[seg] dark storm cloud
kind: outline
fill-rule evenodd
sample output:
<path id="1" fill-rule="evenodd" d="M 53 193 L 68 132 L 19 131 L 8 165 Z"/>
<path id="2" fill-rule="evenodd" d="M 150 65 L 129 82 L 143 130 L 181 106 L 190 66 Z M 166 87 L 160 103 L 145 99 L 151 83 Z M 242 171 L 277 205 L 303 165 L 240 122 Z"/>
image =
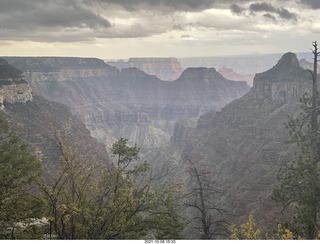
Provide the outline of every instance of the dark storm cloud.
<path id="1" fill-rule="evenodd" d="M 272 20 L 275 22 L 276 22 L 276 17 L 273 15 L 269 13 L 267 13 L 263 15 L 264 17 Z"/>
<path id="2" fill-rule="evenodd" d="M 76 42 L 93 41 L 104 38 L 132 38 L 152 36 L 173 31 L 184 31 L 194 29 L 199 30 L 203 28 L 204 30 L 212 28 L 223 30 L 235 28 L 241 30 L 246 27 L 252 25 L 251 18 L 251 13 L 258 13 L 265 17 L 265 21 L 272 20 L 276 23 L 276 19 L 297 20 L 296 15 L 279 6 L 289 0 L 279 0 L 278 5 L 274 0 L 272 5 L 268 3 L 255 3 L 261 0 L 136 0 L 0 0 L 0 40 L 26 40 L 46 42 Z M 224 19 L 211 21 L 219 10 L 230 10 L 223 12 L 244 16 L 239 23 L 229 19 L 228 13 Z M 200 11 L 214 8 L 217 10 L 201 12 Z M 305 0 L 295 0 L 304 2 Z"/>
<path id="3" fill-rule="evenodd" d="M 234 3 L 231 5 L 230 4 L 230 9 L 233 14 L 235 14 L 240 15 L 245 9 Z"/>
<path id="4" fill-rule="evenodd" d="M 316 9 L 320 9 L 320 1 L 318 0 L 300 0 L 301 3 L 311 8 Z"/>
<path id="5" fill-rule="evenodd" d="M 0 25 L 7 29 L 15 29 L 19 30 L 24 29 L 35 30 L 45 28 L 61 27 L 63 28 L 67 27 L 72 28 L 107 28 L 111 26 L 110 22 L 106 19 L 95 13 L 79 5 L 77 5 L 75 1 L 68 1 L 64 0 L 50 1 L 37 0 L 33 1 L 1 0 L 0 5 Z"/>
<path id="6" fill-rule="evenodd" d="M 264 2 L 262 3 L 254 3 L 250 5 L 249 9 L 254 12 L 259 12 L 263 11 L 270 12 L 276 12 L 277 10 L 278 9 L 274 7 L 269 3 Z"/>
<path id="7" fill-rule="evenodd" d="M 0 3 L 0 14 L 5 13 L 14 13 L 27 11 L 31 10 L 35 8 L 34 4 L 35 3 L 30 1 L 12 0 L 1 0 Z"/>
<path id="8" fill-rule="evenodd" d="M 250 11 L 255 12 L 260 12 L 275 13 L 279 15 L 282 19 L 291 20 L 297 20 L 297 18 L 296 14 L 290 12 L 286 9 L 282 8 L 277 8 L 272 5 L 269 3 L 264 2 L 262 3 L 254 3 L 249 6 Z"/>

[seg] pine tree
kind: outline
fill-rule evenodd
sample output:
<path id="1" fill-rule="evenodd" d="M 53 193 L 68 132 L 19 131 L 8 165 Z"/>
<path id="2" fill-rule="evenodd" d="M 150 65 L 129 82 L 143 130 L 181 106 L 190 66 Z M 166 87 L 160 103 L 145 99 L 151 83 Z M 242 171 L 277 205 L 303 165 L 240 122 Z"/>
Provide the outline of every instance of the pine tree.
<path id="1" fill-rule="evenodd" d="M 297 234 L 304 236 L 308 239 L 312 239 L 316 238 L 319 227 L 320 199 L 320 172 L 319 165 L 320 153 L 319 122 L 318 120 L 320 112 L 320 101 L 318 89 L 317 70 L 318 55 L 319 55 L 317 43 L 314 41 L 312 50 L 314 57 L 314 69 L 311 73 L 312 79 L 312 95 L 305 94 L 301 100 L 301 105 L 302 113 L 296 118 L 291 118 L 286 125 L 290 133 L 290 138 L 287 142 L 296 144 L 300 150 L 300 154 L 293 162 L 284 165 L 279 175 L 280 184 L 274 189 L 273 196 L 274 200 L 282 204 L 285 209 L 289 208 L 294 210 L 295 214 L 293 220 Z"/>
<path id="2" fill-rule="evenodd" d="M 31 193 L 37 192 L 33 189 L 35 186 L 35 182 L 40 178 L 42 167 L 37 157 L 30 152 L 28 145 L 19 138 L 1 115 L 0 118 L 0 238 L 10 239 L 14 239 L 18 238 L 19 232 L 15 231 L 20 229 L 19 228 L 18 222 L 23 222 L 35 217 L 39 216 L 41 208 L 40 207 L 40 202 Z"/>

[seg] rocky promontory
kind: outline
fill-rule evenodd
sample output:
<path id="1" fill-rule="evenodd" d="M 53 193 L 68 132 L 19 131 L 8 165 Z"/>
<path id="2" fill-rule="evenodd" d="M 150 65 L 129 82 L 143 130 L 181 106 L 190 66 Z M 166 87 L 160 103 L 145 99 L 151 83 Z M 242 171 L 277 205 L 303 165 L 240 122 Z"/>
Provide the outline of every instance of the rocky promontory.
<path id="1" fill-rule="evenodd" d="M 10 65 L 4 60 L 0 58 L 0 108 L 3 109 L 4 107 L 4 102 L 14 103 L 18 102 L 21 103 L 25 103 L 28 101 L 32 101 L 33 98 L 31 90 L 23 75 L 21 71 L 15 68 Z"/>
<path id="2" fill-rule="evenodd" d="M 49 101 L 44 98 L 33 93 L 21 71 L 10 65 L 2 59 L 0 59 L 0 97 L 2 104 L 1 113 L 21 138 L 28 143 L 31 149 L 38 157 L 42 162 L 44 166 L 44 174 L 54 173 L 58 164 L 60 153 L 56 143 L 52 137 L 52 133 L 50 126 L 54 127 L 60 132 L 62 136 L 66 137 L 71 145 L 76 146 L 79 152 L 83 155 L 95 155 L 97 159 L 108 164 L 108 155 L 105 146 L 89 135 L 90 131 L 86 128 L 82 122 L 73 115 L 67 106 L 56 102 Z"/>

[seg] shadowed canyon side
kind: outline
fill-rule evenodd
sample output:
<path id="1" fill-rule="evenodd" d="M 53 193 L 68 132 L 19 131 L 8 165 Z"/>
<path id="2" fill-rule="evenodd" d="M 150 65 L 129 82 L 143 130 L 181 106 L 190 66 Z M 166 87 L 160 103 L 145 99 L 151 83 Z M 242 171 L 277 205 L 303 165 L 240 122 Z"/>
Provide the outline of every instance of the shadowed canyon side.
<path id="1" fill-rule="evenodd" d="M 94 137 L 108 146 L 121 137 L 129 138 L 131 142 L 136 142 L 145 152 L 150 149 L 158 147 L 168 141 L 173 131 L 175 121 L 181 118 L 193 118 L 211 110 L 218 110 L 233 100 L 244 95 L 250 89 L 245 82 L 236 82 L 225 79 L 214 68 L 190 68 L 184 71 L 178 79 L 170 82 L 163 81 L 136 68 L 125 68 L 120 71 L 98 59 L 74 58 L 25 58 L 21 57 L 13 58 L 7 57 L 8 62 L 22 70 L 34 92 L 52 100 L 61 102 L 69 106 L 74 114 L 83 121 Z"/>
<path id="2" fill-rule="evenodd" d="M 4 60 L 0 58 L 0 79 L 1 109 L 1 113 L 6 119 L 20 137 L 29 144 L 32 150 L 44 164 L 46 173 L 59 163 L 59 154 L 57 146 L 50 136 L 51 132 L 49 128 L 51 125 L 58 129 L 68 140 L 73 145 L 77 143 L 80 153 L 84 155 L 94 155 L 103 162 L 107 162 L 108 158 L 105 146 L 90 136 L 89 130 L 85 128 L 84 124 L 75 117 L 66 106 L 58 103 L 49 101 L 42 97 L 34 94 L 20 71 L 11 66 Z"/>
<path id="3" fill-rule="evenodd" d="M 283 143 L 290 136 L 284 124 L 288 120 L 288 116 L 298 115 L 300 106 L 299 101 L 303 94 L 311 91 L 310 72 L 300 67 L 296 55 L 292 53 L 286 53 L 274 67 L 267 71 L 256 75 L 250 92 L 243 97 L 230 103 L 218 112 L 209 112 L 200 117 L 196 124 L 189 121 L 181 121 L 177 123 L 170 143 L 150 156 L 149 161 L 160 165 L 167 161 L 170 165 L 179 168 L 179 172 L 174 172 L 174 178 L 187 179 L 188 163 L 184 156 L 196 157 L 211 167 L 214 171 L 214 180 L 226 193 L 219 201 L 232 212 L 232 223 L 245 223 L 249 214 L 253 214 L 256 221 L 262 230 L 273 228 L 281 217 L 281 213 L 272 200 L 271 195 L 279 168 L 294 157 L 293 146 Z"/>

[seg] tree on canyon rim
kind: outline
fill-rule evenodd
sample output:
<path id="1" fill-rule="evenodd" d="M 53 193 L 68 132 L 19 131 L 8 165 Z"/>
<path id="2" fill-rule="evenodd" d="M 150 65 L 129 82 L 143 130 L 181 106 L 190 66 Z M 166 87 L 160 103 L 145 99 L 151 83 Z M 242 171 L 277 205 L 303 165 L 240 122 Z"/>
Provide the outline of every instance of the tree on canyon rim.
<path id="1" fill-rule="evenodd" d="M 312 94 L 305 94 L 300 100 L 302 112 L 297 118 L 290 118 L 286 125 L 289 130 L 290 138 L 287 142 L 296 144 L 299 148 L 299 154 L 294 161 L 284 164 L 280 171 L 278 176 L 280 183 L 273 191 L 273 199 L 282 204 L 283 211 L 289 209 L 294 212 L 294 216 L 290 222 L 291 228 L 296 235 L 304 236 L 308 239 L 313 239 L 317 237 L 317 231 L 319 230 L 320 198 L 320 139 L 319 128 L 320 100 L 318 88 L 317 69 L 318 56 L 319 54 L 317 42 L 313 42 L 313 47 L 314 69 L 310 71 L 312 83 Z"/>
<path id="2" fill-rule="evenodd" d="M 5 239 L 32 238 L 31 234 L 27 232 L 25 228 L 18 224 L 29 220 L 33 218 L 41 216 L 40 201 L 34 196 L 32 194 L 36 181 L 40 178 L 42 170 L 41 164 L 37 157 L 30 152 L 28 144 L 27 144 L 20 139 L 2 116 L 0 116 L 0 239 Z"/>
<path id="3" fill-rule="evenodd" d="M 67 140 L 54 130 L 53 136 L 58 145 L 61 152 L 59 173 L 52 178 L 51 183 L 42 185 L 46 207 L 50 223 L 50 236 L 55 236 L 60 239 L 138 239 L 145 238 L 147 234 L 154 233 L 157 239 L 181 239 L 182 226 L 176 216 L 174 203 L 171 196 L 179 191 L 179 184 L 172 184 L 165 182 L 157 186 L 153 186 L 153 177 L 150 173 L 150 165 L 145 162 L 139 162 L 139 149 L 136 145 L 131 147 L 126 144 L 128 140 L 122 138 L 113 144 L 111 150 L 114 160 L 111 166 L 96 162 L 92 157 L 83 157 L 72 147 L 68 144 Z M 144 181 L 137 181 L 138 177 Z"/>

